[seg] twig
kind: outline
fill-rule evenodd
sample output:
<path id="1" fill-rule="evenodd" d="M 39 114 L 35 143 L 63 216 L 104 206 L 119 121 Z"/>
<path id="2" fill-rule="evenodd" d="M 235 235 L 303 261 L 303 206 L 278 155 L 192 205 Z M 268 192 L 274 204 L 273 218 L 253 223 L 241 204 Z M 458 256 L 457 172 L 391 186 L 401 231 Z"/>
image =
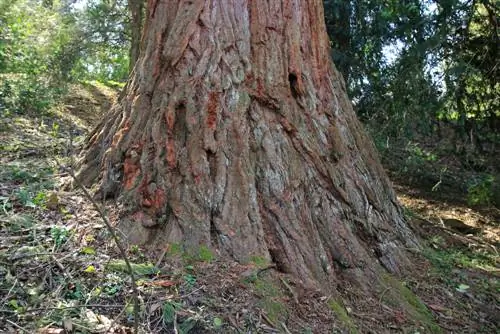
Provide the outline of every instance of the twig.
<path id="1" fill-rule="evenodd" d="M 6 319 L 7 322 L 19 329 L 26 332 L 27 334 L 28 332 L 28 330 L 13 322 L 8 319 Z"/>
<path id="2" fill-rule="evenodd" d="M 105 332 L 105 333 L 109 333 L 113 328 L 118 319 L 121 317 L 127 308 L 127 305 L 125 305 L 125 306 L 120 312 L 113 320 L 108 328 Z"/>
<path id="3" fill-rule="evenodd" d="M 260 269 L 257 271 L 256 276 L 258 276 L 264 272 L 271 269 L 276 269 L 276 264 L 272 264 L 268 266 Z"/>
<path id="4" fill-rule="evenodd" d="M 121 243 L 117 235 L 106 214 L 102 208 L 94 199 L 87 189 L 82 185 L 76 176 L 71 168 L 67 168 L 63 166 L 56 158 L 55 160 L 59 167 L 65 169 L 70 175 L 75 182 L 76 186 L 82 190 L 85 196 L 91 203 L 95 209 L 101 217 L 117 247 L 125 263 L 130 276 L 132 292 L 132 297 L 134 301 L 134 332 L 138 334 L 139 320 L 139 294 L 135 279 L 135 276 L 131 265 L 128 259 L 125 249 Z"/>
<path id="5" fill-rule="evenodd" d="M 65 267 L 59 262 L 55 256 L 51 256 L 51 259 L 55 262 L 57 266 L 62 272 L 63 276 L 67 277 L 71 279 L 72 279 L 72 275 L 66 271 Z"/>
<path id="6" fill-rule="evenodd" d="M 205 285 L 202 286 L 196 289 L 185 295 L 181 296 L 180 296 L 176 299 L 182 299 L 186 298 L 191 295 L 205 288 Z"/>
<path id="7" fill-rule="evenodd" d="M 168 249 L 164 249 L 160 256 L 159 257 L 156 263 L 155 267 L 158 268 L 159 268 L 160 265 L 163 260 L 163 259 L 167 253 Z"/>
<path id="8" fill-rule="evenodd" d="M 176 334 L 178 334 L 177 323 L 177 312 L 174 312 L 174 322 L 173 320 L 174 332 Z"/>
<path id="9" fill-rule="evenodd" d="M 15 280 L 13 285 L 12 286 L 9 290 L 7 294 L 4 298 L 0 303 L 2 305 L 6 302 L 8 298 L 9 298 L 12 291 L 18 282 L 17 277 L 16 280 Z"/>
<path id="10" fill-rule="evenodd" d="M 266 321 L 267 322 L 273 327 L 273 329 L 277 326 L 274 323 L 265 313 L 261 312 L 261 315 Z"/>
<path id="11" fill-rule="evenodd" d="M 51 307 L 32 309 L 27 309 L 23 311 L 26 312 L 38 312 L 52 310 L 56 310 L 75 309 L 84 307 L 87 308 L 121 308 L 124 306 L 120 304 L 85 304 L 83 305 L 68 306 L 58 307 Z M 0 312 L 10 313 L 10 310 L 4 310 L 0 309 Z"/>
<path id="12" fill-rule="evenodd" d="M 60 253 L 46 252 L 44 253 L 37 253 L 23 254 L 19 254 L 15 256 L 12 256 L 8 259 L 11 261 L 16 261 L 24 258 L 40 256 L 48 255 L 52 256 L 55 255 L 66 254 L 64 253 Z"/>
<path id="13" fill-rule="evenodd" d="M 281 325 L 287 334 L 291 334 L 291 333 L 285 324 L 286 323 L 281 322 Z"/>
<path id="14" fill-rule="evenodd" d="M 298 298 L 297 295 L 290 285 L 281 277 L 280 278 L 281 281 L 284 285 L 289 291 L 293 297 L 295 303 L 298 304 L 299 304 Z"/>
<path id="15" fill-rule="evenodd" d="M 381 294 L 379 298 L 379 304 L 382 304 L 382 300 L 384 296 L 391 288 L 389 287 L 387 287 Z"/>

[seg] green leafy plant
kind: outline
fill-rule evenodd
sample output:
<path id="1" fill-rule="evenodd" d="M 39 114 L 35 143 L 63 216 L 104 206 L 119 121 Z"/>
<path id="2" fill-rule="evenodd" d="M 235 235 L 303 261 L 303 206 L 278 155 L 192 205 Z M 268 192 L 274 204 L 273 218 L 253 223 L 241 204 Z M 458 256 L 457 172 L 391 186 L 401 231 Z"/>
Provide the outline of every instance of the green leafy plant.
<path id="1" fill-rule="evenodd" d="M 191 274 L 185 274 L 184 276 L 183 274 L 183 279 L 186 285 L 191 288 L 196 284 L 197 279 L 195 275 Z"/>
<path id="2" fill-rule="evenodd" d="M 50 232 L 53 240 L 55 249 L 59 249 L 63 244 L 67 242 L 71 234 L 71 230 L 64 227 L 55 226 L 53 227 L 52 227 Z"/>
<path id="3" fill-rule="evenodd" d="M 84 287 L 80 282 L 77 282 L 73 283 L 69 283 L 67 284 L 64 296 L 66 299 L 75 300 L 84 300 L 85 294 Z"/>
<path id="4" fill-rule="evenodd" d="M 490 205 L 494 197 L 494 192 L 493 187 L 495 183 L 495 177 L 491 175 L 485 175 L 476 179 L 469 185 L 467 193 L 467 200 L 470 205 Z"/>
<path id="5" fill-rule="evenodd" d="M 33 195 L 28 189 L 24 188 L 20 188 L 15 192 L 15 196 L 17 200 L 22 204 L 20 205 L 27 207 L 34 208 L 37 206 L 36 205 L 33 200 Z"/>
<path id="6" fill-rule="evenodd" d="M 204 262 L 209 262 L 213 261 L 215 257 L 213 253 L 207 246 L 203 245 L 201 246 L 200 247 L 198 253 L 198 260 Z"/>
<path id="7" fill-rule="evenodd" d="M 171 324 L 174 322 L 175 318 L 175 313 L 182 308 L 182 304 L 179 303 L 174 301 L 168 301 L 163 304 L 162 315 L 163 322 L 167 324 Z"/>

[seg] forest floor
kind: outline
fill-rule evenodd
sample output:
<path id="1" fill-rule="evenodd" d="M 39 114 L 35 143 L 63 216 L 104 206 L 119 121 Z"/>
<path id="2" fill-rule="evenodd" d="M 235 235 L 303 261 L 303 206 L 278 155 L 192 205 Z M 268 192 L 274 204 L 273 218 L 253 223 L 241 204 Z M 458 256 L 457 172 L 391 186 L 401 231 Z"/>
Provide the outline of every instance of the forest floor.
<path id="1" fill-rule="evenodd" d="M 430 183 L 408 177 L 409 172 L 389 166 L 391 176 L 412 228 L 421 237 L 422 251 L 414 255 L 414 268 L 397 286 L 388 284 L 375 300 L 357 300 L 348 296 L 342 300 L 316 293 L 299 294 L 290 282 L 292 278 L 280 273 L 262 259 L 256 258 L 249 266 L 223 261 L 206 248 L 195 257 L 183 253 L 179 245 L 171 245 L 166 249 L 149 252 L 136 245 L 126 245 L 126 252 L 136 277 L 140 318 L 137 322 L 144 333 L 466 333 L 494 333 L 500 331 L 500 293 L 498 253 L 500 238 L 500 210 L 492 205 L 479 207 L 471 206 L 454 175 L 464 176 L 463 168 L 455 164 L 446 180 L 438 172 Z M 0 120 L 0 333 L 130 333 L 134 325 L 134 298 L 127 269 L 93 203 L 78 189 L 65 189 L 71 178 L 65 166 L 71 166 L 86 135 L 114 101 L 117 92 L 97 83 L 73 86 L 65 102 L 46 115 L 9 115 Z M 420 308 L 427 318 L 413 318 L 389 302 L 390 289 L 400 289 L 417 298 L 409 303 Z M 105 206 L 106 214 L 112 222 L 116 214 L 112 206 Z"/>

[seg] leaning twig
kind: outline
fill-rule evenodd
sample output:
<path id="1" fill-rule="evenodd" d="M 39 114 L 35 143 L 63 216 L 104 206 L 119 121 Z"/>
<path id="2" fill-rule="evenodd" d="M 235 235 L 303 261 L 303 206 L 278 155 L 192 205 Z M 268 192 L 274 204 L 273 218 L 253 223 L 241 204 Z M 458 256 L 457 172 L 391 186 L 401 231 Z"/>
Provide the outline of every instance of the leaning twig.
<path id="1" fill-rule="evenodd" d="M 382 304 L 383 298 L 386 293 L 392 288 L 388 287 L 381 293 L 381 294 L 379 298 L 379 304 Z"/>
<path id="2" fill-rule="evenodd" d="M 7 319 L 6 320 L 7 322 L 19 329 L 27 333 L 28 333 L 28 330 L 13 322 Z"/>
<path id="3" fill-rule="evenodd" d="M 290 285 L 281 277 L 280 278 L 281 281 L 288 290 L 292 296 L 296 304 L 300 304 L 299 303 L 298 297 L 296 293 Z"/>
<path id="4" fill-rule="evenodd" d="M 124 306 L 120 304 L 85 304 L 83 305 L 67 306 L 49 307 L 32 309 L 28 309 L 24 310 L 24 312 L 28 313 L 40 312 L 52 310 L 59 310 L 74 309 L 83 308 L 81 307 L 90 308 L 121 308 Z M 8 310 L 4 310 L 0 309 L 0 312 L 4 312 L 9 313 L 11 312 Z"/>
<path id="5" fill-rule="evenodd" d="M 8 300 L 11 294 L 11 293 L 16 285 L 17 285 L 18 282 L 17 277 L 16 279 L 11 287 L 8 292 L 4 299 L 2 299 L 2 301 L 0 303 L 2 305 Z"/>
<path id="6" fill-rule="evenodd" d="M 102 207 L 97 203 L 89 192 L 80 182 L 76 176 L 71 168 L 67 168 L 60 163 L 56 158 L 55 160 L 59 167 L 65 169 L 69 174 L 75 182 L 76 186 L 82 190 L 85 196 L 91 203 L 102 219 L 107 228 L 119 251 L 121 256 L 125 263 L 130 276 L 132 292 L 132 296 L 134 303 L 134 332 L 138 334 L 139 320 L 139 294 L 133 270 L 127 256 L 126 251 L 119 239 L 115 231 Z"/>
<path id="7" fill-rule="evenodd" d="M 176 334 L 178 334 L 177 321 L 177 312 L 174 312 L 174 322 L 173 320 L 174 332 Z"/>
<path id="8" fill-rule="evenodd" d="M 262 319 L 263 318 L 264 318 L 268 324 L 272 326 L 273 328 L 273 330 L 276 326 L 275 324 L 265 313 L 261 312 Z"/>
<path id="9" fill-rule="evenodd" d="M 281 322 L 281 325 L 284 330 L 286 333 L 287 334 L 291 334 L 291 333 L 284 322 Z"/>

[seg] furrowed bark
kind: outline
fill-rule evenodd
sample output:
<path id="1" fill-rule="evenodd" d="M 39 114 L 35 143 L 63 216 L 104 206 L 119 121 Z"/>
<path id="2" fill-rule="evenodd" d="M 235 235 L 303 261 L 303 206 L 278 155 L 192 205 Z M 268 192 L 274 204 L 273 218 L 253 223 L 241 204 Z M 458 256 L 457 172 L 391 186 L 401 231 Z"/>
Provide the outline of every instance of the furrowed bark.
<path id="1" fill-rule="evenodd" d="M 117 196 L 124 209 L 120 226 L 129 232 L 131 238 L 155 247 L 171 242 L 181 242 L 189 249 L 207 245 L 238 261 L 247 261 L 253 256 L 262 256 L 274 261 L 280 270 L 294 274 L 308 284 L 327 287 L 342 276 L 366 283 L 374 276 L 380 263 L 392 272 L 399 272 L 408 263 L 403 248 L 417 245 L 371 143 L 358 120 L 347 97 L 343 81 L 331 62 L 321 1 L 308 0 L 148 1 L 143 53 L 128 84 L 127 93 L 90 136 L 82 156 L 79 178 L 88 185 L 97 183 L 101 197 Z"/>

